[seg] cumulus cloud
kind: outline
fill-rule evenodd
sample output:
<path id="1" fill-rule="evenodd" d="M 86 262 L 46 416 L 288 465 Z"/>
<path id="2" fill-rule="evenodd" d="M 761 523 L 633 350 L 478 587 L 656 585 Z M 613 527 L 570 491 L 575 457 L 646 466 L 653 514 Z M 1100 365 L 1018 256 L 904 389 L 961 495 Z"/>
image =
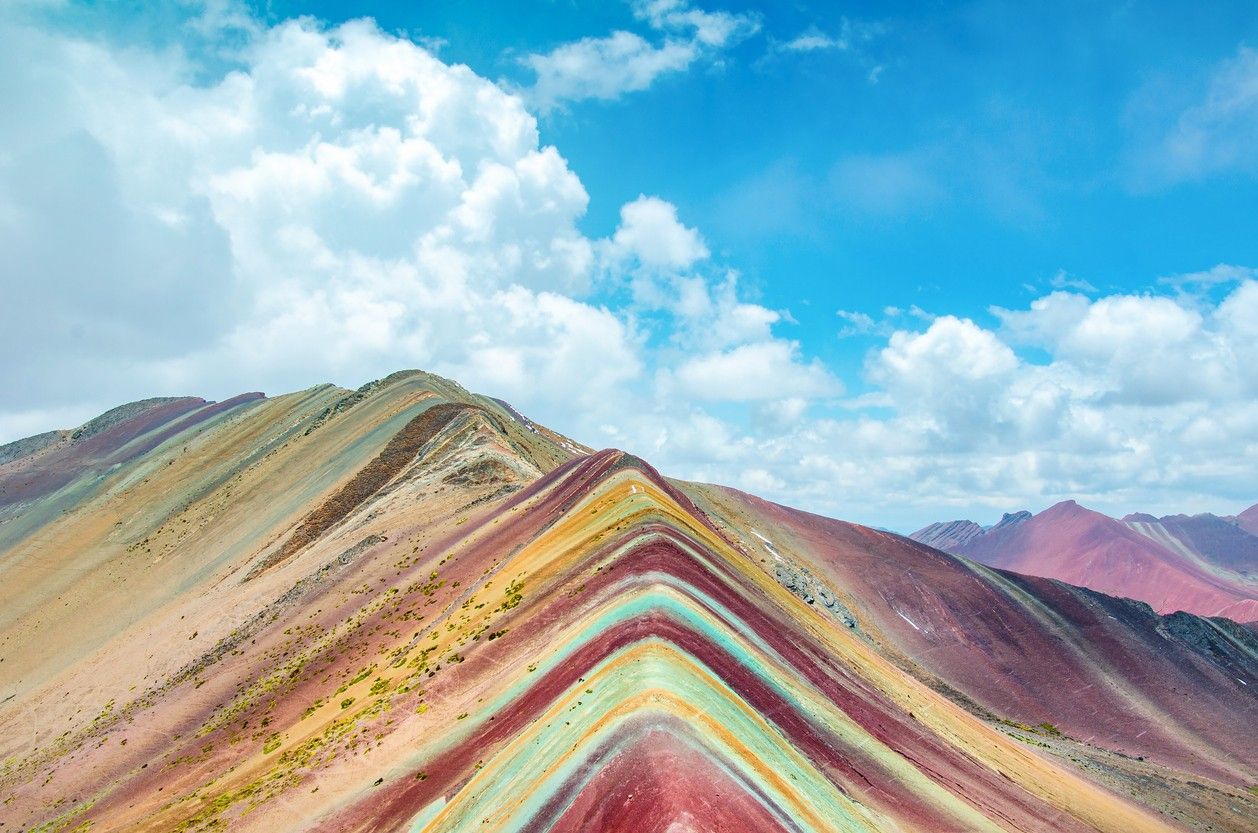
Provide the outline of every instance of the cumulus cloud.
<path id="1" fill-rule="evenodd" d="M 904 528 L 934 518 L 945 508 L 1003 510 L 1069 496 L 1128 510 L 1202 511 L 1252 502 L 1252 461 L 1258 457 L 1258 285 L 1250 266 L 1220 264 L 1145 294 L 1081 294 L 1072 280 L 1024 307 L 968 318 L 898 309 L 841 312 L 835 327 L 871 340 L 862 378 L 843 378 L 792 336 L 790 311 L 766 306 L 668 200 L 646 194 L 622 206 L 617 226 L 598 238 L 579 230 L 591 197 L 558 148 L 545 145 L 524 97 L 363 20 L 331 27 L 306 19 L 268 26 L 225 6 L 195 19 L 205 39 L 230 47 L 230 70 L 192 54 L 120 47 L 41 24 L 38 12 L 0 14 L 0 167 L 0 348 L 23 359 L 0 365 L 1 438 L 72 424 L 127 399 L 184 392 L 221 398 L 250 388 L 279 393 L 327 380 L 353 385 L 409 365 L 451 375 L 589 443 L 613 444 L 644 454 L 673 475 L 737 484 L 829 514 Z M 701 50 L 732 43 L 752 26 L 675 1 L 634 5 L 643 27 Z"/>
<path id="2" fill-rule="evenodd" d="M 765 343 L 772 340 L 773 327 L 786 317 L 783 313 L 745 300 L 739 294 L 737 273 L 730 272 L 720 283 L 700 278 L 683 278 L 676 283 L 676 297 L 669 306 L 675 321 L 674 339 L 678 346 L 691 350 L 720 349 L 744 343 Z"/>
<path id="3" fill-rule="evenodd" d="M 560 398 L 566 406 L 588 414 L 604 412 L 608 404 L 624 400 L 623 390 L 641 373 L 642 364 L 632 330 L 613 312 L 554 293 L 535 293 L 516 285 L 493 296 L 478 312 L 478 329 L 464 334 L 474 347 L 464 359 L 438 363 L 438 371 L 461 380 L 476 380 L 476 386 L 517 403 L 536 399 L 540 379 L 548 389 L 545 398 Z"/>
<path id="4" fill-rule="evenodd" d="M 798 344 L 778 340 L 739 345 L 729 350 L 713 352 L 680 363 L 674 375 L 683 394 L 703 400 L 726 401 L 746 401 L 787 398 L 814 398 L 839 394 L 843 386 L 820 362 L 800 363 Z"/>
<path id="5" fill-rule="evenodd" d="M 604 270 L 628 285 L 633 311 L 644 314 L 666 313 L 671 331 L 669 337 L 675 347 L 690 350 L 710 350 L 748 343 L 773 341 L 772 327 L 788 318 L 782 313 L 745 300 L 739 292 L 737 271 L 713 274 L 703 268 L 711 255 L 698 230 L 679 221 L 676 207 L 656 197 L 641 196 L 621 208 L 618 229 L 599 246 Z"/>
<path id="6" fill-rule="evenodd" d="M 888 394 L 902 416 L 919 419 L 918 430 L 931 432 L 936 442 L 951 444 L 972 442 L 980 432 L 989 431 L 1002 416 L 992 406 L 995 398 L 1009 388 L 1018 361 L 1012 350 L 993 334 L 967 319 L 944 316 L 937 319 L 922 333 L 899 331 L 892 334 L 887 345 L 871 358 L 869 377 Z"/>
<path id="7" fill-rule="evenodd" d="M 4 39 L 23 48 L 5 51 L 5 104 L 27 127 L 0 133 L 0 238 L 7 253 L 3 337 L 7 351 L 37 357 L 1 370 L 4 387 L 55 403 L 90 392 L 92 398 L 147 393 L 157 386 L 195 389 L 231 384 L 283 389 L 332 374 L 352 382 L 400 365 L 460 368 L 470 379 L 518 390 L 522 376 L 586 379 L 595 392 L 640 372 L 629 328 L 604 309 L 581 299 L 594 269 L 596 243 L 576 230 L 589 196 L 556 148 L 540 145 L 535 121 L 520 99 L 461 66 L 449 66 L 416 44 L 358 20 L 329 29 L 305 19 L 259 29 L 242 54 L 243 68 L 197 84 L 195 67 L 176 64 L 165 73 L 150 73 L 144 56 L 9 21 Z M 98 365 L 128 362 L 127 384 Z M 495 361 L 505 349 L 515 350 L 514 366 Z M 554 402 L 578 394 L 554 390 Z"/>
<path id="8" fill-rule="evenodd" d="M 602 37 L 587 37 L 559 45 L 545 53 L 529 53 L 521 62 L 537 76 L 526 93 L 531 103 L 544 113 L 565 103 L 590 99 L 613 100 L 625 94 L 648 89 L 660 76 L 685 70 L 700 59 L 711 58 L 758 32 L 759 22 L 754 15 L 705 11 L 680 0 L 643 0 L 632 4 L 634 16 L 658 34 L 657 42 L 651 42 L 638 33 L 618 30 Z"/>
<path id="9" fill-rule="evenodd" d="M 1213 317 L 1217 330 L 1217 339 L 1224 345 L 1219 352 L 1229 351 L 1234 362 L 1237 380 L 1241 386 L 1242 395 L 1258 396 L 1258 334 L 1258 288 L 1258 279 L 1247 279 L 1221 303 Z"/>
<path id="10" fill-rule="evenodd" d="M 825 397 L 839 394 L 823 375 L 774 365 L 793 356 L 789 347 L 762 348 L 754 342 L 697 355 L 661 378 L 668 404 L 622 428 L 616 442 L 638 448 L 688 476 L 750 488 L 789 503 L 908 531 L 934 518 L 969 515 L 983 521 L 1015 508 L 1040 508 L 1069 496 L 1120 515 L 1141 507 L 1156 512 L 1234 511 L 1253 502 L 1252 462 L 1258 455 L 1258 280 L 1242 279 L 1218 302 L 1152 294 L 1093 297 L 1054 291 L 1017 310 L 995 309 L 991 325 L 971 319 L 885 309 L 881 316 L 848 314 L 846 320 L 880 342 L 867 356 L 863 393 L 835 404 Z M 779 395 L 754 404 L 747 424 L 719 415 L 725 402 L 755 396 L 757 379 Z"/>
<path id="11" fill-rule="evenodd" d="M 3 104 L 24 126 L 0 125 L 0 240 L 6 251 L 1 336 L 9 354 L 33 357 L 0 370 L 2 389 L 23 394 L 3 407 L 10 432 L 32 423 L 30 414 L 83 412 L 170 389 L 222 396 L 242 387 L 283 391 L 329 378 L 352 385 L 402 366 L 424 366 L 504 397 L 572 430 L 649 399 L 650 338 L 686 348 L 729 349 L 751 341 L 778 351 L 777 365 L 805 380 L 816 373 L 793 345 L 777 343 L 772 328 L 783 316 L 740 298 L 736 278 L 713 266 L 702 236 L 665 200 L 645 194 L 622 207 L 619 226 L 605 239 L 589 239 L 576 228 L 590 198 L 558 149 L 540 143 L 536 121 L 520 96 L 362 19 L 330 28 L 308 18 L 265 27 L 229 4 L 212 4 L 189 23 L 208 38 L 215 27 L 230 27 L 235 70 L 212 72 L 206 64 L 83 39 L 25 19 L 6 18 Z M 652 29 L 686 34 L 706 49 L 737 37 L 746 21 L 673 2 L 634 7 Z M 629 307 L 611 308 L 591 293 L 606 282 L 634 287 Z M 655 335 L 635 322 L 650 316 Z"/>
<path id="12" fill-rule="evenodd" d="M 609 254 L 617 260 L 634 259 L 645 267 L 675 270 L 685 270 L 708 256 L 709 252 L 697 230 L 687 227 L 678 220 L 676 207 L 659 198 L 640 195 L 637 199 L 621 207 L 620 224 L 611 239 Z"/>
<path id="13" fill-rule="evenodd" d="M 8 391 L 23 391 L 42 406 L 64 406 L 85 387 L 100 391 L 98 381 L 111 377 L 110 365 L 148 361 L 174 350 L 203 345 L 231 321 L 238 309 L 228 234 L 215 220 L 206 194 L 185 190 L 148 200 L 128 163 L 112 150 L 118 140 L 105 116 L 111 112 L 115 120 L 144 119 L 153 95 L 174 83 L 167 72 L 153 70 L 128 55 L 115 59 L 103 49 L 50 36 L 36 28 L 0 18 L 0 99 L 7 115 L 0 125 L 0 250 L 5 251 L 3 270 L 4 303 L 0 305 L 0 346 L 6 355 L 25 357 L 0 366 L 0 384 Z M 151 150 L 162 138 L 141 133 L 131 138 Z M 119 85 L 134 83 L 135 96 L 115 95 Z"/>
<path id="14" fill-rule="evenodd" d="M 1035 301 L 1027 311 L 995 310 L 1010 338 L 1016 342 L 1049 350 L 1058 362 L 1086 377 L 1090 385 L 1108 400 L 1138 405 L 1159 405 L 1188 399 L 1226 395 L 1234 385 L 1237 369 L 1232 362 L 1233 346 L 1200 312 L 1169 297 L 1146 295 L 1114 295 L 1092 301 L 1084 296 L 1058 291 Z"/>
<path id="15" fill-rule="evenodd" d="M 958 386 L 984 384 L 1006 375 L 1017 366 L 1017 360 L 1011 349 L 992 334 L 968 319 L 959 319 L 953 316 L 944 316 L 935 320 L 924 333 L 898 331 L 891 335 L 888 346 L 878 353 L 874 366 L 874 378 L 894 390 L 902 390 L 913 398 L 938 399 Z"/>
<path id="16" fill-rule="evenodd" d="M 1252 501 L 1251 486 L 1242 485 L 1232 454 L 1250 460 L 1258 449 L 1258 420 L 1252 364 L 1258 332 L 1258 282 L 1245 278 L 1217 305 L 1155 295 L 1115 295 L 1095 299 L 1056 291 L 1019 310 L 994 309 L 999 326 L 989 330 L 972 321 L 943 316 L 922 331 L 899 331 L 870 359 L 869 376 L 885 394 L 891 417 L 864 421 L 870 437 L 884 443 L 883 430 L 930 439 L 921 455 L 901 458 L 901 464 L 937 469 L 923 475 L 942 480 L 938 467 L 955 454 L 964 454 L 963 470 L 929 487 L 940 495 L 963 486 L 973 499 L 984 494 L 1007 509 L 1018 501 L 1043 505 L 1044 497 L 1083 496 L 1128 512 L 1136 500 L 1171 508 L 1192 503 L 1200 512 L 1210 507 L 1193 490 L 1212 493 L 1220 503 Z M 1047 355 L 1047 360 L 1030 360 L 1027 355 Z"/>

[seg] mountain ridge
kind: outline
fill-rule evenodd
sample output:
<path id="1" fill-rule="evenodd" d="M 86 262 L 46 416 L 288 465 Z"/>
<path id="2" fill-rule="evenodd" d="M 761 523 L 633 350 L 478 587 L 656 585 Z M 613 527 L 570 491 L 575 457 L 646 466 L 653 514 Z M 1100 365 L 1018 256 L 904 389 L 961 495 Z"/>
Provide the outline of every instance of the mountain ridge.
<path id="1" fill-rule="evenodd" d="M 1244 622 L 1258 620 L 1258 583 L 1252 575 L 1258 571 L 1258 539 L 1228 519 L 1211 515 L 1155 517 L 1137 512 L 1118 520 L 1066 499 L 1033 516 L 1025 512 L 1006 514 L 1000 523 L 955 541 L 943 532 L 951 528 L 967 528 L 964 521 L 933 524 L 909 535 L 913 539 L 990 565 L 1032 575 L 1042 575 L 1108 593 L 1146 601 L 1165 614 L 1180 610 L 1206 615 L 1228 617 Z"/>
<path id="2" fill-rule="evenodd" d="M 448 380 L 419 372 L 396 374 L 353 391 L 327 386 L 246 402 L 197 418 L 183 414 L 103 431 L 97 449 L 56 459 L 73 477 L 54 490 L 30 487 L 29 469 L 0 471 L 14 494 L 0 536 L 0 787 L 8 797 L 0 816 L 14 826 L 116 830 L 725 830 L 1245 830 L 1257 760 L 1241 720 L 1258 688 L 1258 637 L 1249 629 L 1192 616 L 1160 617 L 1146 606 L 978 565 L 888 533 L 793 510 L 724 487 L 667 479 L 644 460 L 618 450 L 592 451 Z"/>

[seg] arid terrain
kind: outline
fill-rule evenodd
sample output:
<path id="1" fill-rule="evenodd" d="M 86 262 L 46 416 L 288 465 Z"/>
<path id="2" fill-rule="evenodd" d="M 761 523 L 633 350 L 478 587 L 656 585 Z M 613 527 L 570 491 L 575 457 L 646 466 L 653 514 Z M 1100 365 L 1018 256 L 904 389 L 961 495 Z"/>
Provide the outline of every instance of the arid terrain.
<path id="1" fill-rule="evenodd" d="M 643 460 L 615 450 L 594 451 L 438 376 L 411 370 L 351 391 L 327 385 L 273 398 L 251 393 L 218 404 L 196 399 L 148 400 L 115 410 L 73 431 L 52 431 L 0 450 L 0 829 L 123 831 L 927 831 L 1256 831 L 1258 823 L 1258 633 L 1253 626 L 1181 612 L 990 566 L 893 534 L 786 508 L 725 487 L 669 480 Z M 1152 539 L 1141 523 L 1191 537 L 1170 519 L 1122 523 L 1134 545 Z"/>

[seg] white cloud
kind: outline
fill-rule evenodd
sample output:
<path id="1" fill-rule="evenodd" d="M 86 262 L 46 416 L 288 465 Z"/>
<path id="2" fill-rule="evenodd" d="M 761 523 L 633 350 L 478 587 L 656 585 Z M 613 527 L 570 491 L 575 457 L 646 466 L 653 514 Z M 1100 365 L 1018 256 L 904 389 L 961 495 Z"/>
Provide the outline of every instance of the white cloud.
<path id="1" fill-rule="evenodd" d="M 831 514 L 908 530 L 948 514 L 987 520 L 1013 508 L 1040 508 L 1069 496 L 1120 515 L 1138 508 L 1159 512 L 1233 511 L 1253 503 L 1252 462 L 1258 456 L 1258 280 L 1239 283 L 1220 303 L 1186 298 L 1114 295 L 1096 299 L 1055 291 L 1020 310 L 997 310 L 997 329 L 954 316 L 913 315 L 924 322 L 915 327 L 896 309 L 874 324 L 900 326 L 869 358 L 865 375 L 870 390 L 834 409 L 811 379 L 781 365 L 792 355 L 778 346 L 763 348 L 754 342 L 699 356 L 660 380 L 665 404 L 623 429 L 616 442 L 639 448 L 683 476 L 752 488 L 776 499 Z M 776 392 L 753 407 L 748 424 L 720 415 L 725 402 L 764 390 Z"/>
<path id="2" fill-rule="evenodd" d="M 841 328 L 838 334 L 841 338 L 873 334 L 879 331 L 880 323 L 874 320 L 869 314 L 859 311 L 837 310 L 836 315 L 847 323 Z"/>
<path id="3" fill-rule="evenodd" d="M 944 316 L 936 319 L 923 334 L 898 331 L 891 336 L 888 346 L 879 353 L 875 365 L 875 378 L 890 387 L 924 395 L 941 395 L 957 385 L 980 384 L 1005 376 L 1018 365 L 1012 350 L 993 335 L 968 319 L 959 319 L 953 316 Z"/>
<path id="4" fill-rule="evenodd" d="M 771 429 L 778 429 L 782 426 L 786 426 L 798 424 L 806 414 L 809 404 L 809 400 L 801 396 L 791 396 L 786 398 L 771 400 L 761 403 L 753 412 L 753 418 L 758 424 Z"/>
<path id="5" fill-rule="evenodd" d="M 202 67 L 12 23 L 25 47 L 0 57 L 13 72 L 2 103 L 26 122 L 23 130 L 0 129 L 0 234 L 7 244 L 2 334 L 11 353 L 36 357 L 0 370 L 0 382 L 29 399 L 0 408 L 11 431 L 30 424 L 29 413 L 79 413 L 82 407 L 171 391 L 224 396 L 244 387 L 282 392 L 329 378 L 353 385 L 406 365 L 447 373 L 575 432 L 652 401 L 648 370 L 661 361 L 635 317 L 646 312 L 672 349 L 732 350 L 751 341 L 772 352 L 794 387 L 819 389 L 823 371 L 771 332 L 784 315 L 741 299 L 735 275 L 706 267 L 710 254 L 699 231 L 682 223 L 674 205 L 646 194 L 622 207 L 620 225 L 608 239 L 590 240 L 576 229 L 590 198 L 557 149 L 541 145 L 535 120 L 520 97 L 364 20 L 327 28 L 310 19 L 247 27 L 224 6 L 196 20 L 201 28 L 225 25 L 252 33 L 237 54 L 238 70 L 197 82 Z M 653 27 L 720 41 L 723 20 L 676 4 L 642 9 Z M 594 280 L 634 284 L 635 302 L 617 310 L 589 299 Z"/>
<path id="6" fill-rule="evenodd" d="M 907 324 L 906 317 L 930 323 L 939 317 L 922 309 L 916 305 L 911 305 L 907 310 L 891 305 L 883 308 L 877 318 L 865 312 L 848 310 L 836 310 L 836 316 L 844 322 L 837 334 L 839 338 L 878 336 L 888 338 Z"/>
<path id="7" fill-rule="evenodd" d="M 828 53 L 840 53 L 865 72 L 866 81 L 871 85 L 877 84 L 887 67 L 871 55 L 871 48 L 874 42 L 888 31 L 888 26 L 880 21 L 855 20 L 844 17 L 836 32 L 826 32 L 814 25 L 797 35 L 785 41 L 775 43 L 772 50 L 776 53 L 795 56 Z"/>
<path id="8" fill-rule="evenodd" d="M 1218 264 L 1209 269 L 1200 271 L 1161 277 L 1158 282 L 1163 285 L 1168 285 L 1180 288 L 1203 288 L 1222 285 L 1236 284 L 1246 280 L 1253 280 L 1258 279 L 1258 269 L 1230 264 Z"/>
<path id="9" fill-rule="evenodd" d="M 603 38 L 589 37 L 562 45 L 545 54 L 529 54 L 523 61 L 537 76 L 528 97 L 544 113 L 563 102 L 591 99 L 613 100 L 626 93 L 645 90 L 661 75 L 686 69 L 698 56 L 698 49 L 693 43 L 673 40 L 654 46 L 636 33 L 617 31 Z"/>
<path id="10" fill-rule="evenodd" d="M 781 49 L 791 52 L 811 52 L 832 50 L 843 52 L 858 50 L 864 45 L 885 33 L 887 29 L 886 24 L 876 21 L 863 21 L 843 18 L 837 32 L 829 34 L 814 26 L 780 45 Z"/>
<path id="11" fill-rule="evenodd" d="M 944 316 L 937 319 L 922 333 L 899 331 L 892 334 L 887 346 L 871 357 L 869 376 L 891 396 L 900 414 L 919 418 L 919 431 L 928 431 L 940 441 L 949 442 L 965 439 L 968 431 L 989 429 L 1001 416 L 992 406 L 994 398 L 1009 387 L 1019 362 L 1012 350 L 993 334 L 967 319 Z"/>
<path id="12" fill-rule="evenodd" d="M 748 492 L 761 494 L 782 491 L 786 484 L 778 477 L 763 468 L 750 468 L 742 471 L 737 481 L 737 485 Z"/>
<path id="13" fill-rule="evenodd" d="M 840 40 L 823 33 L 814 27 L 783 44 L 782 48 L 795 52 L 808 52 L 831 49 L 845 49 L 847 45 Z"/>
<path id="14" fill-rule="evenodd" d="M 634 334 L 614 313 L 553 293 L 535 293 L 517 286 L 496 294 L 478 311 L 479 327 L 464 334 L 470 345 L 465 359 L 437 365 L 437 370 L 477 390 L 490 390 L 514 403 L 538 399 L 539 380 L 545 380 L 543 398 L 588 413 L 602 412 L 625 398 L 625 390 L 642 371 Z"/>
<path id="15" fill-rule="evenodd" d="M 691 397 L 703 400 L 737 402 L 798 397 L 806 399 L 840 394 L 843 386 L 820 362 L 800 362 L 798 344 L 774 340 L 741 345 L 729 350 L 710 353 L 681 363 L 674 374 L 681 391 Z"/>
<path id="16" fill-rule="evenodd" d="M 634 15 L 657 30 L 692 33 L 694 40 L 704 46 L 718 49 L 746 39 L 760 30 L 759 18 L 751 14 L 720 11 L 712 12 L 696 8 L 683 0 L 637 0 L 633 3 Z"/>
<path id="17" fill-rule="evenodd" d="M 611 238 L 610 255 L 617 260 L 634 259 L 644 266 L 657 269 L 684 270 L 709 256 L 709 252 L 697 230 L 684 226 L 678 219 L 676 207 L 659 198 L 640 195 L 637 199 L 621 207 L 620 224 Z"/>
<path id="18" fill-rule="evenodd" d="M 1236 379 L 1230 345 L 1200 312 L 1169 297 L 1156 296 L 1114 295 L 1091 301 L 1080 295 L 1058 292 L 1035 301 L 1027 311 L 995 310 L 1010 337 L 1018 342 L 1048 349 L 1059 363 L 1088 378 L 1092 386 L 1113 401 L 1139 405 L 1156 405 L 1227 394 Z"/>
<path id="19" fill-rule="evenodd" d="M 473 378 L 517 391 L 522 374 L 574 379 L 573 388 L 540 397 L 539 404 L 580 398 L 575 379 L 597 394 L 641 371 L 631 331 L 614 314 L 580 299 L 593 275 L 595 244 L 575 228 L 589 201 L 582 184 L 555 149 L 540 145 L 535 121 L 519 99 L 461 66 L 447 65 L 414 43 L 384 34 L 368 21 L 355 21 L 330 29 L 303 19 L 263 28 L 242 52 L 243 68 L 201 85 L 190 80 L 196 68 L 8 22 L 3 39 L 24 47 L 5 51 L 3 106 L 26 122 L 22 130 L 0 129 L 0 243 L 6 251 L 1 337 L 8 351 L 35 357 L 0 370 L 3 386 L 53 405 L 151 394 L 156 387 L 227 393 L 235 386 L 287 389 L 332 375 L 351 384 L 403 365 L 462 368 Z M 518 354 L 514 376 L 486 358 L 508 350 Z"/>
<path id="20" fill-rule="evenodd" d="M 772 327 L 790 316 L 744 300 L 739 292 L 737 272 L 730 270 L 721 279 L 699 273 L 711 254 L 698 231 L 681 223 L 674 205 L 655 197 L 643 196 L 621 207 L 619 224 L 612 236 L 600 245 L 604 270 L 627 280 L 635 311 L 646 313 L 665 312 L 669 317 L 673 346 L 685 350 L 713 350 L 753 342 L 773 342 Z"/>
<path id="21" fill-rule="evenodd" d="M 1217 337 L 1223 346 L 1219 352 L 1230 352 L 1235 364 L 1238 379 L 1242 385 L 1242 395 L 1258 396 L 1258 279 L 1249 279 L 1244 282 L 1222 302 L 1214 317 L 1218 327 Z"/>
<path id="22" fill-rule="evenodd" d="M 1049 286 L 1056 290 L 1075 290 L 1082 293 L 1093 294 L 1099 291 L 1094 285 L 1085 279 L 1070 274 L 1063 270 L 1058 270 L 1049 280 Z"/>
<path id="23" fill-rule="evenodd" d="M 738 289 L 737 273 L 730 272 L 720 284 L 700 278 L 685 278 L 678 281 L 677 299 L 670 308 L 675 318 L 674 337 L 679 347 L 690 349 L 718 349 L 751 342 L 765 343 L 772 340 L 772 328 L 786 317 L 781 312 L 741 300 Z"/>
<path id="24" fill-rule="evenodd" d="M 652 43 L 637 33 L 619 30 L 602 37 L 587 37 L 560 45 L 546 53 L 529 53 L 521 61 L 537 77 L 526 93 L 528 100 L 544 114 L 566 102 L 591 99 L 614 100 L 627 93 L 646 90 L 661 76 L 686 70 L 699 59 L 712 57 L 755 34 L 759 28 L 758 19 L 752 15 L 700 10 L 680 0 L 646 0 L 633 3 L 634 16 L 664 36 L 658 43 Z"/>

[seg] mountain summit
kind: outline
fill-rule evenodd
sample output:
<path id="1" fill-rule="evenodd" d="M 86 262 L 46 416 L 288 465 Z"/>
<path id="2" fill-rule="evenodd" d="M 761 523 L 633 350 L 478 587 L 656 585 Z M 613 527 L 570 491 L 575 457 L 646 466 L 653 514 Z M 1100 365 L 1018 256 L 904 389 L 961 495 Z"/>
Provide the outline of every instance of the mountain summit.
<path id="1" fill-rule="evenodd" d="M 911 534 L 914 540 L 1000 568 L 1053 578 L 1108 593 L 1146 601 L 1163 614 L 1183 610 L 1203 615 L 1222 616 L 1243 622 L 1258 620 L 1258 537 L 1245 530 L 1238 519 L 1210 515 L 1157 517 L 1137 512 L 1118 521 L 1068 499 L 1032 516 L 1028 511 L 1005 515 L 1001 522 L 986 530 L 969 521 L 938 522 Z M 948 534 L 957 528 L 969 531 L 965 535 Z"/>
<path id="2" fill-rule="evenodd" d="M 670 480 L 630 453 L 592 450 L 439 376 L 405 371 L 351 391 L 327 385 L 273 398 L 149 400 L 116 413 L 89 432 L 58 432 L 2 450 L 0 469 L 0 818 L 9 830 L 616 831 L 1093 831 L 1252 830 L 1258 751 L 1251 724 L 1258 684 L 1258 639 L 1250 628 L 1182 613 L 1162 617 L 1145 604 L 978 564 L 886 532 L 792 510 L 728 488 Z M 1036 529 L 1037 518 L 1004 525 L 1012 536 Z M 1090 520 L 1086 509 L 1055 512 Z"/>

